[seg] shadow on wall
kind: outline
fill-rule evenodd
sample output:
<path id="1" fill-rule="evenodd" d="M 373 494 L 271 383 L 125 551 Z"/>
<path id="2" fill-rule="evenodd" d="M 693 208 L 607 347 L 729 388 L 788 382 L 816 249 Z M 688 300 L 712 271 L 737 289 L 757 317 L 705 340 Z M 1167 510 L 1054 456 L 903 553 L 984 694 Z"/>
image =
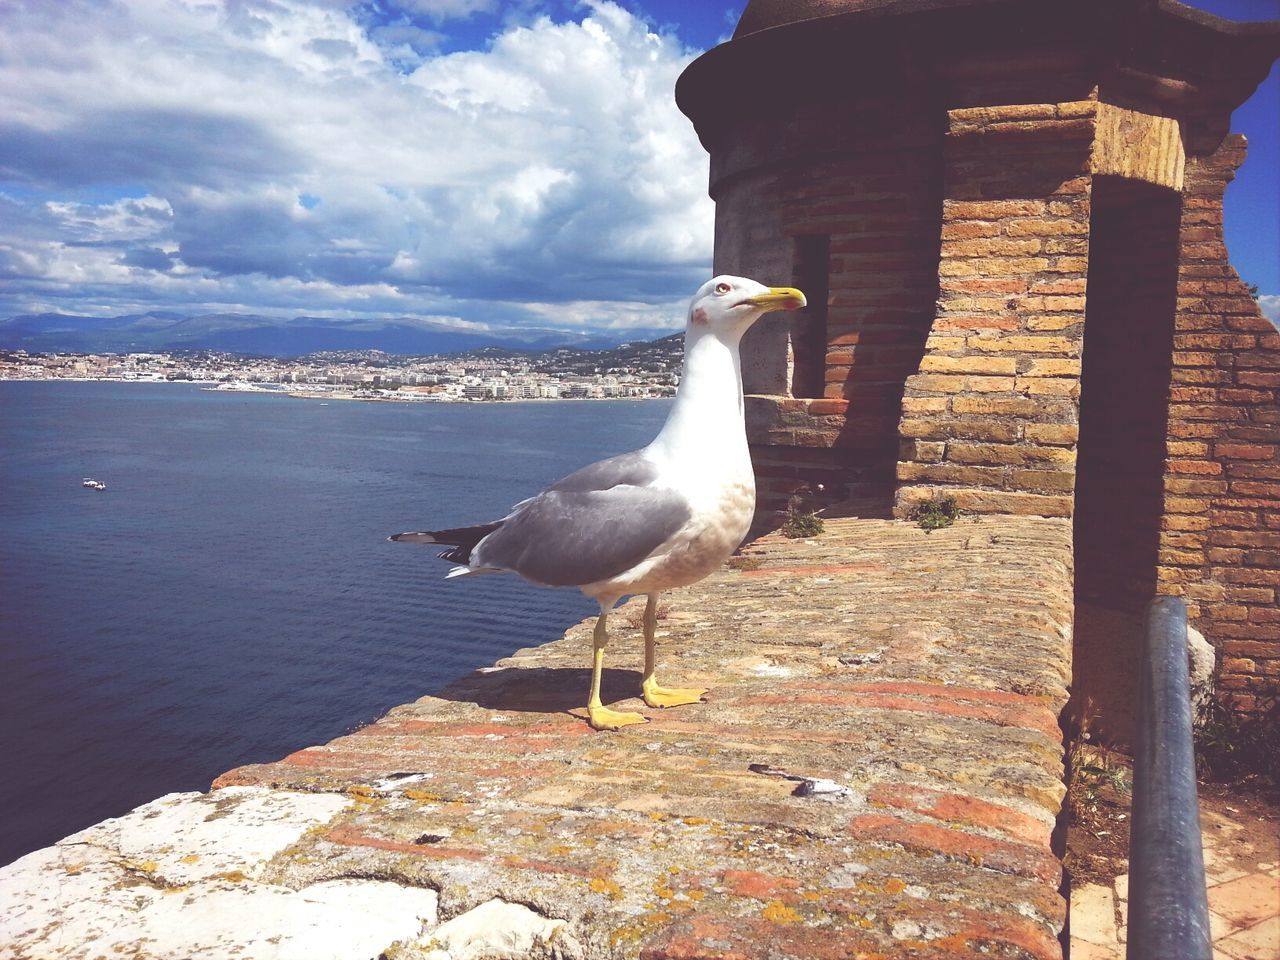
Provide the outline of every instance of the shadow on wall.
<path id="1" fill-rule="evenodd" d="M 1126 742 L 1131 733 L 1143 613 L 1155 592 L 1164 501 L 1164 483 L 1177 278 L 1180 196 L 1171 190 L 1116 178 L 1096 177 L 1093 190 L 1092 226 L 1080 406 L 1080 420 L 1074 524 L 1076 617 L 1072 700 L 1068 710 L 1080 710 L 1091 699 L 1104 735 Z"/>

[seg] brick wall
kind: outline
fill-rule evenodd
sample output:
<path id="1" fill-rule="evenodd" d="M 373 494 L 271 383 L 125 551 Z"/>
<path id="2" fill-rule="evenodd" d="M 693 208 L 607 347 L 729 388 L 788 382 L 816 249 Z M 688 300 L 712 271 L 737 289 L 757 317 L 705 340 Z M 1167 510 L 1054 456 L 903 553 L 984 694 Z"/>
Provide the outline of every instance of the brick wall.
<path id="1" fill-rule="evenodd" d="M 767 525 L 795 494 L 819 506 L 840 503 L 865 515 L 887 514 L 892 500 L 903 382 L 917 368 L 934 314 L 937 288 L 938 212 L 941 200 L 940 131 L 921 104 L 867 96 L 851 108 L 860 137 L 839 142 L 825 111 L 799 120 L 796 138 L 812 146 L 820 158 L 799 163 L 763 165 L 720 178 L 712 186 L 717 205 L 716 270 L 813 288 L 815 270 L 826 285 L 826 301 L 794 317 L 765 318 L 744 341 L 744 385 L 749 395 L 749 436 L 757 469 L 759 508 Z M 824 254 L 821 264 L 810 263 L 816 250 Z"/>
<path id="2" fill-rule="evenodd" d="M 1188 159 L 1179 241 L 1181 250 L 1173 360 L 1164 525 L 1158 574 L 1161 592 L 1185 595 L 1194 622 L 1218 648 L 1222 673 L 1220 685 L 1244 710 L 1257 707 L 1259 698 L 1280 691 L 1280 502 L 1280 403 L 1280 335 L 1260 310 L 1229 263 L 1222 230 L 1222 194 L 1245 155 L 1244 138 L 1231 135 L 1213 155 Z"/>
<path id="3" fill-rule="evenodd" d="M 1094 131 L 1095 101 L 952 109 L 945 146 L 945 199 L 942 205 L 940 280 L 936 318 L 917 372 L 907 380 L 902 412 L 897 511 L 904 515 L 919 501 L 945 493 L 969 511 L 1027 513 L 1065 517 L 1071 514 L 1078 421 L 1079 374 L 1087 272 L 1091 182 L 1087 172 Z"/>

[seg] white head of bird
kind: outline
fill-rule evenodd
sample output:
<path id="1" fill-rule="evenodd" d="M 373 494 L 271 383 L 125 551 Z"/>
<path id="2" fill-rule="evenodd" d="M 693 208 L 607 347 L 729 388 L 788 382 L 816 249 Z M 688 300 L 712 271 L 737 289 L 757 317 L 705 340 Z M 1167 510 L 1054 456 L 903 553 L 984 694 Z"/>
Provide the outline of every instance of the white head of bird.
<path id="1" fill-rule="evenodd" d="M 687 334 L 710 333 L 726 343 L 735 344 L 752 324 L 766 312 L 798 309 L 807 305 L 804 294 L 793 287 L 770 287 L 751 279 L 722 274 L 706 282 L 695 294 L 690 304 L 687 327 Z"/>

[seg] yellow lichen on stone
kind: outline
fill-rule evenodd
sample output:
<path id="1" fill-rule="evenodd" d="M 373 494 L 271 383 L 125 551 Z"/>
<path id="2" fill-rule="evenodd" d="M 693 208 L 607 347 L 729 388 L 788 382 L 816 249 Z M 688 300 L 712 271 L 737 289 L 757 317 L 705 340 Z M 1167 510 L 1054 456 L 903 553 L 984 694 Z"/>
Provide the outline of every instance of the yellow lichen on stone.
<path id="1" fill-rule="evenodd" d="M 425 791 L 420 790 L 406 789 L 401 793 L 405 798 L 421 802 L 439 802 L 443 799 L 438 795 Z"/>
<path id="2" fill-rule="evenodd" d="M 798 912 L 777 900 L 768 903 L 762 912 L 762 917 L 769 921 L 777 923 L 794 923 L 799 922 L 803 919 Z"/>
<path id="3" fill-rule="evenodd" d="M 618 900 L 622 898 L 622 892 L 620 886 L 613 879 L 593 878 L 590 882 L 590 887 L 593 892 L 603 894 L 614 900 Z"/>

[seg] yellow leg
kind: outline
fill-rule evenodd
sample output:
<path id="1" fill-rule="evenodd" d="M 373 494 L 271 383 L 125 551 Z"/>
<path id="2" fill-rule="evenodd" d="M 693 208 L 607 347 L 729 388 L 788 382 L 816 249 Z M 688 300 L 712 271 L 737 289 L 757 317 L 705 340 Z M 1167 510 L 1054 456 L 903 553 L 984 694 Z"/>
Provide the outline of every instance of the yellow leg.
<path id="1" fill-rule="evenodd" d="M 597 730 L 615 730 L 627 725 L 648 722 L 640 713 L 615 711 L 603 706 L 600 697 L 601 676 L 605 649 L 607 642 L 607 609 L 602 605 L 601 613 L 596 623 L 593 635 L 593 669 L 590 693 L 587 708 L 590 725 Z"/>
<path id="2" fill-rule="evenodd" d="M 669 707 L 699 702 L 703 700 L 703 695 L 707 692 L 706 688 L 664 688 L 658 684 L 654 675 L 656 667 L 656 645 L 655 634 L 656 628 L 658 593 L 649 594 L 643 620 L 645 641 L 645 667 L 642 685 L 643 698 L 650 707 Z"/>

